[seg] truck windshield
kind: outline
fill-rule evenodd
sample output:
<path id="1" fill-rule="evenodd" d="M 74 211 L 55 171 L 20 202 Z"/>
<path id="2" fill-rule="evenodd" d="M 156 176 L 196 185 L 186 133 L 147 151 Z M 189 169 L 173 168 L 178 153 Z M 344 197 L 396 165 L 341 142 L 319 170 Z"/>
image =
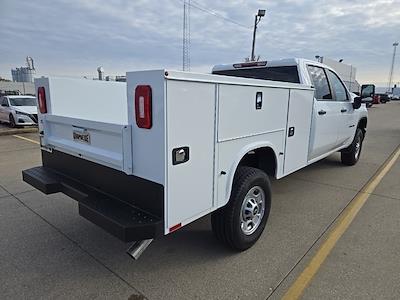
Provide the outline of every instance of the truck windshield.
<path id="1" fill-rule="evenodd" d="M 36 106 L 36 98 L 20 97 L 22 98 L 9 98 L 11 106 Z"/>
<path id="2" fill-rule="evenodd" d="M 254 68 L 248 68 L 228 70 L 214 71 L 213 74 L 240 77 L 259 79 L 267 80 L 288 82 L 295 83 L 300 83 L 297 66 L 282 66 L 278 67 L 274 67 Z"/>

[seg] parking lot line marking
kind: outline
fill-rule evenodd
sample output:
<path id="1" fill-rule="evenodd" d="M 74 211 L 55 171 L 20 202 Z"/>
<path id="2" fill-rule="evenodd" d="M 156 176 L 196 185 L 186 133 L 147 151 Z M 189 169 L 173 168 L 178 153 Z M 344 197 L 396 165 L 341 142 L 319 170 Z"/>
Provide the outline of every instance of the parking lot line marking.
<path id="1" fill-rule="evenodd" d="M 302 295 L 304 291 L 311 282 L 321 266 L 328 256 L 340 238 L 346 231 L 369 197 L 384 177 L 390 170 L 400 156 L 400 147 L 398 147 L 391 156 L 380 168 L 377 172 L 369 181 L 362 190 L 360 190 L 343 212 L 334 228 L 330 232 L 328 236 L 308 265 L 295 281 L 282 298 L 284 300 L 292 300 L 299 299 Z"/>
<path id="2" fill-rule="evenodd" d="M 17 135 L 12 135 L 15 137 L 26 141 L 40 145 L 41 144 L 37 141 L 21 136 Z"/>

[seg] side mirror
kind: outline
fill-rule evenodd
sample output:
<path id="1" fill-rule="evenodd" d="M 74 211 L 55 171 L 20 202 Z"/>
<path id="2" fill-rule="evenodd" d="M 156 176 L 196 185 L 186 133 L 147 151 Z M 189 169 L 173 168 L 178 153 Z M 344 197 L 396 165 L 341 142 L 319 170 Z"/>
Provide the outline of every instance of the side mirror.
<path id="1" fill-rule="evenodd" d="M 361 93 L 360 95 L 362 100 L 365 100 L 362 102 L 372 102 L 373 99 L 375 95 L 375 85 L 371 84 L 366 84 L 368 85 L 362 85 L 361 89 Z"/>

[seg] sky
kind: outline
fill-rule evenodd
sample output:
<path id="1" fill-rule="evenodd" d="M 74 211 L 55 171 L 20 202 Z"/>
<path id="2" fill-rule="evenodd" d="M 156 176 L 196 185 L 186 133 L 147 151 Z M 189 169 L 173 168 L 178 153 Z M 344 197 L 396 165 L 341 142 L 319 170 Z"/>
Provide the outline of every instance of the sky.
<path id="1" fill-rule="evenodd" d="M 38 76 L 59 75 L 78 77 L 86 76 L 95 77 L 97 66 L 103 66 L 107 75 L 124 75 L 126 71 L 167 68 L 182 69 L 182 42 L 183 0 L 106 0 L 0 0 L 0 76 L 11 79 L 10 69 L 25 65 L 25 56 L 33 57 Z M 250 56 L 254 16 L 258 9 L 266 9 L 267 13 L 258 26 L 256 45 L 256 53 L 263 60 L 268 60 L 292 57 L 302 57 L 312 59 L 317 55 L 338 59 L 357 67 L 357 80 L 362 83 L 387 84 L 393 52 L 393 43 L 400 40 L 400 0 L 329 0 L 285 0 L 275 1 L 245 0 L 191 0 L 192 6 L 190 11 L 191 43 L 190 50 L 191 72 L 209 72 L 215 64 L 239 62 Z M 394 82 L 400 82 L 400 48 L 394 72 Z"/>

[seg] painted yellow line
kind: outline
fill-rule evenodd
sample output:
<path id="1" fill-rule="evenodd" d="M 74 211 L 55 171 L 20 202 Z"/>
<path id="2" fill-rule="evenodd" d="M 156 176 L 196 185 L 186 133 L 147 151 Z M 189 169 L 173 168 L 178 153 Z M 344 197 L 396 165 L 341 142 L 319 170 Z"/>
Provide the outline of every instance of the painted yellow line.
<path id="1" fill-rule="evenodd" d="M 29 142 L 34 143 L 38 145 L 39 145 L 41 144 L 37 141 L 21 136 L 17 135 L 12 135 L 15 137 Z"/>
<path id="2" fill-rule="evenodd" d="M 283 297 L 282 300 L 292 300 L 299 299 L 302 295 L 304 291 L 311 282 L 313 278 L 340 238 L 348 228 L 371 194 L 396 162 L 400 155 L 400 146 L 397 149 L 365 186 L 355 197 L 342 213 L 335 226 L 330 232 L 328 236 L 308 265 L 292 285 Z"/>

